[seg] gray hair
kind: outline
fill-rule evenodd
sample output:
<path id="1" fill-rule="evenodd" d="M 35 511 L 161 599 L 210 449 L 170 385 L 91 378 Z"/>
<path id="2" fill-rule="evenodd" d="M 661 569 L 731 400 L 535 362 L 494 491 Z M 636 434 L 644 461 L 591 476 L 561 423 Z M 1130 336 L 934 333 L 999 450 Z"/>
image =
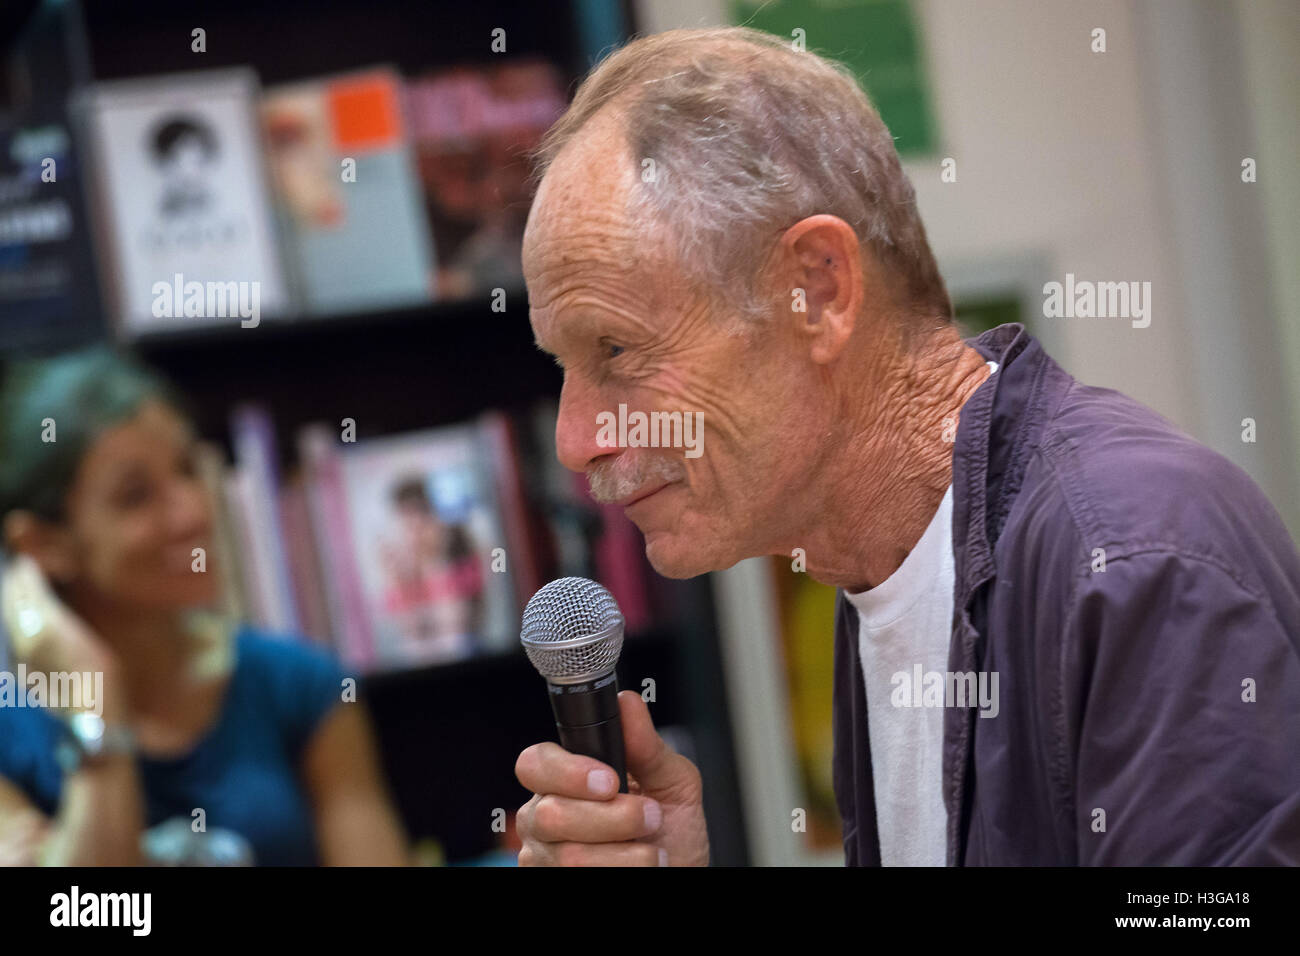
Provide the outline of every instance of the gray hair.
<path id="1" fill-rule="evenodd" d="M 909 309 L 930 326 L 952 322 L 952 307 L 917 210 L 914 189 L 904 173 L 888 129 L 848 69 L 810 52 L 800 52 L 775 36 L 745 27 L 669 31 L 637 39 L 606 57 L 581 84 L 569 109 L 546 135 L 535 155 L 539 179 L 574 134 L 608 104 L 615 104 L 633 158 L 654 160 L 655 180 L 631 191 L 628 215 L 647 224 L 695 286 L 725 296 L 743 319 L 754 321 L 771 314 L 772 304 L 755 288 L 757 276 L 781 232 L 807 216 L 825 213 L 840 217 L 902 282 Z"/>

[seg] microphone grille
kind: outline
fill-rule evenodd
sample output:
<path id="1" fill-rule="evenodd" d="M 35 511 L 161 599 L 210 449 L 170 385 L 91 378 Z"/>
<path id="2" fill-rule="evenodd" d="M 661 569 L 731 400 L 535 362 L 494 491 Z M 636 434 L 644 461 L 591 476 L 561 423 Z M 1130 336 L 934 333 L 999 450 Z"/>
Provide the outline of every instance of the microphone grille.
<path id="1" fill-rule="evenodd" d="M 613 670 L 620 655 L 624 630 L 624 619 L 613 596 L 599 583 L 580 577 L 564 577 L 548 583 L 530 599 L 522 617 L 521 641 L 531 662 L 542 676 L 555 683 L 576 683 L 602 676 Z"/>

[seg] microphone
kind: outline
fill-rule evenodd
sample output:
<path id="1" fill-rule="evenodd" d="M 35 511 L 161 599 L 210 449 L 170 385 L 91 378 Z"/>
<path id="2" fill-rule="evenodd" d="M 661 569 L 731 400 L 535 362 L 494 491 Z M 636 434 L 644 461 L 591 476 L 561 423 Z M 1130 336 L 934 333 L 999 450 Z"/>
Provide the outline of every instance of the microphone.
<path id="1" fill-rule="evenodd" d="M 628 793 L 616 669 L 623 642 L 625 621 L 616 601 L 602 585 L 582 577 L 564 577 L 548 583 L 532 596 L 522 616 L 521 641 L 531 662 L 546 681 L 560 743 L 567 751 L 597 759 L 612 767 L 618 775 L 621 793 Z"/>

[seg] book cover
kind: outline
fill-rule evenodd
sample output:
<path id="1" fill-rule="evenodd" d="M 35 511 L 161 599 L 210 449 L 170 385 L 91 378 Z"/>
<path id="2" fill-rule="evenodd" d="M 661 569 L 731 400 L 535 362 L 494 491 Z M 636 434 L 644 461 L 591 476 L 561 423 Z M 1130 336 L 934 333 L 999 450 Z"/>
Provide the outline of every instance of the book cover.
<path id="1" fill-rule="evenodd" d="M 230 520 L 233 561 L 232 573 L 237 574 L 247 620 L 256 627 L 266 629 L 271 628 L 273 596 L 269 589 L 265 554 L 258 548 L 258 539 L 254 529 L 251 482 L 246 468 L 234 465 L 225 473 L 223 490 Z"/>
<path id="2" fill-rule="evenodd" d="M 280 508 L 280 482 L 274 426 L 268 411 L 260 406 L 246 403 L 236 406 L 231 415 L 231 429 L 236 460 L 245 480 L 245 505 L 249 513 L 249 543 L 259 558 L 259 588 L 264 597 L 265 624 L 274 632 L 286 635 L 298 634 L 300 630 L 299 616 L 289 567 Z"/>
<path id="3" fill-rule="evenodd" d="M 355 562 L 345 489 L 339 434 L 327 425 L 316 423 L 303 428 L 298 434 L 299 453 L 315 552 L 320 564 L 334 648 L 340 660 L 362 669 L 370 668 L 375 659 L 375 647 L 358 568 Z"/>
<path id="4" fill-rule="evenodd" d="M 251 69 L 233 69 L 152 77 L 95 84 L 76 97 L 74 111 L 86 133 L 95 177 L 96 213 L 105 293 L 123 336 L 224 324 L 254 329 L 264 316 L 283 315 L 290 310 L 264 168 L 262 144 L 256 114 L 258 82 Z"/>
<path id="5" fill-rule="evenodd" d="M 321 314 L 412 305 L 432 300 L 436 287 L 435 257 L 407 132 L 400 78 L 394 71 L 383 68 L 267 89 L 261 103 L 261 119 L 267 144 L 276 203 L 285 234 L 300 299 L 307 314 Z"/>
<path id="6" fill-rule="evenodd" d="M 544 582 L 542 574 L 543 559 L 534 509 L 528 497 L 521 461 L 516 428 L 508 415 L 498 410 L 482 415 L 481 426 L 486 447 L 490 456 L 503 525 L 508 543 L 506 553 L 515 587 L 515 598 L 518 607 L 523 608 Z"/>
<path id="7" fill-rule="evenodd" d="M 221 449 L 211 441 L 200 441 L 198 448 L 198 467 L 200 476 L 208 495 L 213 518 L 213 552 L 208 561 L 209 572 L 218 574 L 221 582 L 221 609 L 235 620 L 246 619 L 247 613 L 242 583 L 238 568 L 237 535 L 226 491 L 229 469 Z"/>
<path id="8" fill-rule="evenodd" d="M 42 121 L 31 115 L 15 122 L 0 118 L 0 341 L 5 349 L 73 347 L 102 335 L 98 290 L 95 283 L 89 224 L 81 188 L 79 166 L 68 126 L 60 114 Z"/>
<path id="9" fill-rule="evenodd" d="M 284 540 L 295 604 L 298 609 L 301 633 L 314 642 L 332 646 L 334 632 L 312 526 L 306 487 L 301 472 L 294 474 L 280 491 L 280 511 Z"/>
<path id="10" fill-rule="evenodd" d="M 374 651 L 369 665 L 379 670 L 454 660 L 511 646 L 519 622 L 508 565 L 494 560 L 494 551 L 507 548 L 495 494 L 490 455 L 477 425 L 469 424 L 364 441 L 342 447 L 340 459 L 354 562 L 359 574 Z"/>
<path id="11" fill-rule="evenodd" d="M 412 80 L 408 88 L 412 128 L 429 219 L 438 253 L 439 295 L 446 298 L 458 298 L 497 288 L 516 288 L 522 285 L 522 236 L 532 196 L 530 152 L 566 107 L 559 71 L 544 59 L 523 59 L 483 68 L 461 67 L 430 73 Z"/>
<path id="12" fill-rule="evenodd" d="M 84 152 L 74 137 L 67 98 L 88 68 L 82 49 L 66 40 L 82 16 L 77 4 L 5 4 L 5 11 L 24 9 L 25 26 L 19 31 L 5 30 L 6 97 L 0 117 L 0 349 L 47 351 L 74 347 L 103 338 L 105 332 L 93 252 Z M 7 26 L 15 25 L 9 17 L 0 16 Z"/>

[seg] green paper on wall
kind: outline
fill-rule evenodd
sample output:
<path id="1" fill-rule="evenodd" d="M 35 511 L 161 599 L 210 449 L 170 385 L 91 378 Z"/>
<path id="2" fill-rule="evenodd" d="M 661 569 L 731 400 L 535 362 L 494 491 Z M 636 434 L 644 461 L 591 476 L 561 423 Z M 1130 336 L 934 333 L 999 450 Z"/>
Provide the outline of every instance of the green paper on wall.
<path id="1" fill-rule="evenodd" d="M 918 36 L 910 4 L 903 0 L 729 0 L 731 21 L 768 32 L 793 42 L 802 35 L 804 47 L 849 66 L 868 93 L 894 137 L 900 156 L 926 154 L 933 151 L 935 136 Z"/>

